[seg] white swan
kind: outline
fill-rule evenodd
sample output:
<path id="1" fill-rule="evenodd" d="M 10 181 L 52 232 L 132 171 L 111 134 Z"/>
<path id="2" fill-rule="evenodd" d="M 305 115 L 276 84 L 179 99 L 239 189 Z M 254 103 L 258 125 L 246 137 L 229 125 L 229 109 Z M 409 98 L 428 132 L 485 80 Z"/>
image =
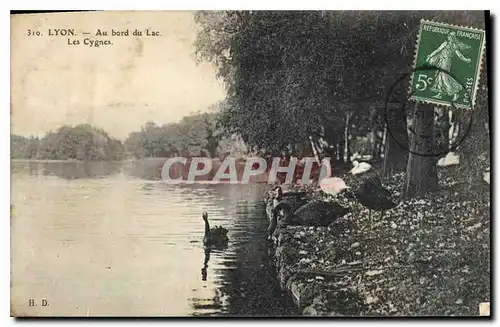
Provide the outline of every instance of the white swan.
<path id="1" fill-rule="evenodd" d="M 459 160 L 459 155 L 453 152 L 449 152 L 446 156 L 438 160 L 437 166 L 444 167 L 454 165 L 458 165 L 460 161 Z"/>
<path id="2" fill-rule="evenodd" d="M 365 162 L 363 162 L 353 161 L 353 169 L 349 171 L 351 174 L 355 175 L 364 173 L 370 170 L 371 170 L 372 166 L 369 164 Z"/>
<path id="3" fill-rule="evenodd" d="M 335 177 L 331 177 L 327 178 L 324 178 L 321 180 L 319 185 L 321 190 L 326 193 L 332 195 L 336 195 L 340 193 L 344 190 L 349 188 L 346 184 L 341 178 Z"/>

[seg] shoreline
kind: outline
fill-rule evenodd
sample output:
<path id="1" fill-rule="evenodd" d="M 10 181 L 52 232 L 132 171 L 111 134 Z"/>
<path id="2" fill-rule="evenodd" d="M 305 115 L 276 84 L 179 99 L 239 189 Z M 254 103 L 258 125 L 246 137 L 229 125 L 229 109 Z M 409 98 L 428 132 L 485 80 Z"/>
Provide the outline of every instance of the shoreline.
<path id="1" fill-rule="evenodd" d="M 301 240 L 306 241 L 311 234 L 321 230 L 328 231 L 328 227 L 316 227 L 295 226 L 280 230 L 277 239 L 273 240 L 271 252 L 272 265 L 280 288 L 293 302 L 300 315 L 305 316 L 342 316 L 346 315 L 336 311 L 332 302 L 326 298 L 328 288 L 324 281 L 330 279 L 335 275 L 325 270 L 317 270 L 305 268 L 301 269 L 294 268 L 295 265 L 302 263 L 306 264 L 310 263 L 306 257 L 309 253 L 305 250 L 299 250 L 301 247 Z M 338 273 L 343 274 L 350 271 L 347 268 L 345 271 L 339 270 Z"/>
<path id="2" fill-rule="evenodd" d="M 440 192 L 421 198 L 407 199 L 381 219 L 377 214 L 368 220 L 368 210 L 357 204 L 350 204 L 351 212 L 326 227 L 288 226 L 277 230 L 276 238 L 269 245 L 275 273 L 282 291 L 292 298 L 301 316 L 343 316 L 352 317 L 397 316 L 478 316 L 480 303 L 490 302 L 490 216 L 489 194 L 474 198 L 444 187 Z"/>

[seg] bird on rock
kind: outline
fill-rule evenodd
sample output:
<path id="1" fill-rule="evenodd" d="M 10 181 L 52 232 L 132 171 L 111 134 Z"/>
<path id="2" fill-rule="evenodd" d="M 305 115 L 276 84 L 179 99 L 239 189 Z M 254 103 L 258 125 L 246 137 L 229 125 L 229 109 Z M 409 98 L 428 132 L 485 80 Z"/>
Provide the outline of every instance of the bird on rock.
<path id="1" fill-rule="evenodd" d="M 267 230 L 267 237 L 270 241 L 279 224 L 280 227 L 286 225 L 288 217 L 288 213 L 292 211 L 291 207 L 288 203 L 284 202 L 279 202 L 275 207 L 271 208 L 268 212 L 268 217 L 270 221 Z"/>
<path id="2" fill-rule="evenodd" d="M 295 191 L 283 192 L 282 186 L 277 186 L 274 190 L 272 196 L 268 200 L 266 210 L 269 218 L 272 216 L 271 211 L 278 206 L 281 202 L 287 203 L 291 208 L 290 210 L 294 211 L 306 203 L 308 199 L 307 197 L 307 193 L 302 191 Z"/>
<path id="3" fill-rule="evenodd" d="M 274 190 L 274 195 L 268 200 L 266 208 L 267 215 L 270 221 L 268 228 L 268 239 L 271 238 L 278 225 L 286 224 L 286 217 L 287 213 L 292 213 L 300 207 L 307 203 L 308 199 L 306 192 L 283 192 L 282 186 L 277 186 Z"/>
<path id="4" fill-rule="evenodd" d="M 284 226 L 288 225 L 297 226 L 327 226 L 339 218 L 347 214 L 350 210 L 337 203 L 324 201 L 315 200 L 307 203 L 300 207 L 294 212 L 289 204 L 285 202 L 282 202 L 277 206 L 274 209 L 271 216 L 271 220 L 267 231 L 269 240 L 270 239 L 278 226 Z M 279 212 L 283 212 L 283 216 L 280 220 Z"/>
<path id="5" fill-rule="evenodd" d="M 302 206 L 293 213 L 293 215 L 288 215 L 285 220 L 289 225 L 312 226 L 327 226 L 339 218 L 350 212 L 350 209 L 342 206 L 335 202 L 330 202 L 318 200 L 314 200 Z"/>

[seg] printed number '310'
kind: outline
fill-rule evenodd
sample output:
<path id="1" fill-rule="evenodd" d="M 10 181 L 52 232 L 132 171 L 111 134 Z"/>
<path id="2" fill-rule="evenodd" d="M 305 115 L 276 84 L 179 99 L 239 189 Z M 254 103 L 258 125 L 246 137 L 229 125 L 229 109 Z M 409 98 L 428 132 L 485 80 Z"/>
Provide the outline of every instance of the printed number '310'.
<path id="1" fill-rule="evenodd" d="M 433 78 L 428 76 L 424 74 L 419 74 L 418 77 L 416 85 L 415 85 L 417 90 L 419 91 L 423 91 L 427 89 L 428 85 L 432 83 Z"/>

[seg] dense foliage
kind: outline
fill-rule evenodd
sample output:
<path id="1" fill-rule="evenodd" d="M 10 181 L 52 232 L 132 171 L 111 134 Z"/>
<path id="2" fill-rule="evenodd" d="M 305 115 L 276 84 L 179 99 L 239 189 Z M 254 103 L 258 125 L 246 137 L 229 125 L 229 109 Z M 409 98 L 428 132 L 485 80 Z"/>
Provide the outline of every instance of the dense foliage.
<path id="1" fill-rule="evenodd" d="M 159 126 L 152 122 L 148 122 L 142 127 L 140 131 L 130 133 L 125 143 L 126 150 L 135 157 L 168 157 L 176 155 L 190 156 L 216 156 L 218 144 L 223 134 L 216 130 L 214 113 L 204 113 L 184 117 L 179 123 L 172 123 Z"/>
<path id="2" fill-rule="evenodd" d="M 425 19 L 484 28 L 484 12 L 435 11 L 411 12 L 382 12 L 310 11 L 306 12 L 262 11 L 240 11 L 208 12 L 200 11 L 194 16 L 200 28 L 196 44 L 198 59 L 213 63 L 218 68 L 218 76 L 224 81 L 227 91 L 227 104 L 222 110 L 220 120 L 222 126 L 228 131 L 239 134 L 252 150 L 272 155 L 298 155 L 315 152 L 329 156 L 341 162 L 350 157 L 352 146 L 348 143 L 358 137 L 369 137 L 373 154 L 376 158 L 385 152 L 389 173 L 404 170 L 408 161 L 408 153 L 390 137 L 383 137 L 386 126 L 383 118 L 388 90 L 404 75 L 411 71 L 420 20 Z M 422 166 L 423 170 L 407 175 L 417 186 L 414 193 L 430 190 L 432 185 L 437 185 L 437 175 L 429 170 L 434 166 L 430 159 L 420 159 L 407 167 Z M 429 135 L 434 128 L 440 144 L 446 144 L 446 120 L 449 115 L 443 114 L 441 122 L 417 126 Z M 393 100 L 404 102 L 408 86 L 409 78 L 395 87 Z M 395 115 L 396 125 L 400 127 L 401 142 L 409 143 L 404 115 Z M 428 182 L 416 183 L 421 174 L 429 176 Z M 487 109 L 482 108 L 479 112 L 487 114 Z M 477 132 L 484 134 L 484 129 Z"/>
<path id="3" fill-rule="evenodd" d="M 237 135 L 232 135 L 217 126 L 218 108 L 224 104 L 220 103 L 212 107 L 211 112 L 199 113 L 184 117 L 177 123 L 170 123 L 159 126 L 152 122 L 148 122 L 143 126 L 139 132 L 131 132 L 124 144 L 128 154 L 136 158 L 149 157 L 196 156 L 210 157 L 223 156 L 228 154 L 239 155 L 247 152 L 245 145 Z"/>

